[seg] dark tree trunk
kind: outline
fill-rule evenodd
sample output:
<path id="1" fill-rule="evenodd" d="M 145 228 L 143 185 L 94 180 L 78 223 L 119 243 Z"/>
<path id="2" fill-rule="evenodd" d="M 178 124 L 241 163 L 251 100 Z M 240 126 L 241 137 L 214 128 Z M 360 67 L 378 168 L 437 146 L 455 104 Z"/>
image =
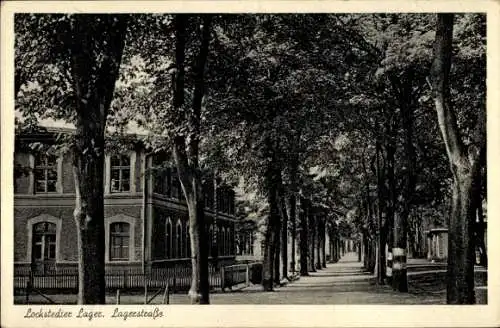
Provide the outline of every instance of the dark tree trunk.
<path id="1" fill-rule="evenodd" d="M 378 266 L 379 264 L 378 271 L 377 280 L 378 284 L 382 285 L 385 283 L 386 275 L 386 257 L 385 253 L 386 237 L 386 231 L 383 226 L 380 232 L 378 245 L 379 249 Z"/>
<path id="2" fill-rule="evenodd" d="M 377 209 L 378 225 L 377 223 L 378 231 L 378 249 L 379 249 L 377 262 L 378 266 L 377 271 L 377 284 L 383 285 L 385 281 L 385 253 L 386 237 L 386 233 L 383 227 L 383 215 L 385 208 L 385 201 L 386 197 L 384 187 L 384 176 L 382 171 L 381 158 L 381 143 L 379 138 L 377 138 L 376 143 L 376 151 L 375 172 L 377 179 L 377 192 L 378 204 Z"/>
<path id="3" fill-rule="evenodd" d="M 362 214 L 366 216 L 367 227 L 375 225 L 375 218 L 372 199 L 370 195 L 370 190 L 369 181 L 365 179 L 364 186 L 363 195 L 364 213 Z M 376 252 L 377 236 L 372 236 L 372 232 L 366 228 L 367 234 L 368 243 L 367 252 L 368 257 L 367 264 L 367 268 L 369 272 L 374 273 L 375 269 L 377 253 Z M 366 166 L 366 159 L 364 151 L 361 157 L 361 162 L 364 174 L 369 177 L 369 173 Z M 371 165 L 373 171 L 375 171 L 373 161 Z M 376 156 L 374 159 L 377 160 Z"/>
<path id="4" fill-rule="evenodd" d="M 202 35 L 199 52 L 196 60 L 194 72 L 194 86 L 192 112 L 186 123 L 188 127 L 189 135 L 188 139 L 183 135 L 178 135 L 173 138 L 173 153 L 182 189 L 187 203 L 190 227 L 190 232 L 192 275 L 191 286 L 188 295 L 192 304 L 209 304 L 208 243 L 206 239 L 204 213 L 204 196 L 201 179 L 201 173 L 199 165 L 199 144 L 201 129 L 201 108 L 204 91 L 204 72 L 209 50 L 211 15 L 205 15 L 203 19 Z M 174 19 L 176 35 L 175 56 L 176 71 L 173 81 L 174 96 L 172 100 L 174 108 L 180 111 L 184 103 L 184 78 L 186 29 L 188 16 L 183 14 L 177 14 Z"/>
<path id="5" fill-rule="evenodd" d="M 281 209 L 280 213 L 282 218 L 281 223 L 281 265 L 282 265 L 281 269 L 283 278 L 287 278 L 288 274 L 288 219 L 288 215 L 286 203 L 286 199 L 283 186 L 281 186 L 280 193 L 280 209 Z"/>
<path id="6" fill-rule="evenodd" d="M 475 193 L 480 191 L 477 179 L 479 171 L 483 165 L 486 146 L 486 129 L 485 108 L 478 108 L 478 117 L 472 141 L 468 146 L 464 145 L 460 135 L 455 114 L 450 97 L 449 79 L 451 66 L 453 26 L 454 14 L 438 14 L 437 25 L 434 47 L 434 57 L 431 69 L 431 87 L 439 125 L 447 153 L 453 178 L 452 208 L 449 223 L 448 268 L 447 287 L 447 304 L 475 304 L 474 283 L 474 252 L 473 231 L 477 206 Z"/>
<path id="7" fill-rule="evenodd" d="M 447 304 L 475 304 L 474 281 L 474 265 L 475 261 L 474 246 L 472 235 L 474 224 L 475 212 L 473 202 L 474 194 L 473 179 L 464 174 L 459 181 L 454 183 L 452 201 L 452 208 L 450 220 L 449 231 L 448 277 L 447 294 Z M 450 279 L 454 279 L 452 284 Z"/>
<path id="8" fill-rule="evenodd" d="M 204 212 L 204 195 L 199 170 L 193 169 L 188 163 L 188 156 L 185 151 L 185 139 L 181 137 L 175 137 L 173 153 L 178 171 L 178 175 L 185 198 L 188 209 L 191 255 L 192 275 L 191 286 L 188 294 L 192 304 L 209 304 L 209 281 L 208 258 L 208 241 L 206 238 Z"/>
<path id="9" fill-rule="evenodd" d="M 326 224 L 323 220 L 321 227 L 321 263 L 323 268 L 326 268 L 326 228 Z"/>
<path id="10" fill-rule="evenodd" d="M 208 250 L 208 241 L 206 237 L 206 229 L 204 217 L 204 203 L 203 192 L 201 186 L 201 181 L 195 177 L 191 177 L 194 189 L 197 185 L 197 191 L 194 195 L 190 194 L 187 202 L 189 215 L 190 245 L 192 252 L 192 279 L 189 294 L 192 304 L 209 304 L 209 287 Z M 197 249 L 197 253 L 192 251 Z"/>
<path id="11" fill-rule="evenodd" d="M 478 170 L 477 185 L 478 190 L 475 194 L 477 198 L 476 201 L 478 222 L 476 231 L 477 233 L 477 240 L 478 246 L 481 252 L 480 255 L 480 262 L 479 264 L 483 266 L 487 266 L 487 251 L 485 241 L 485 226 L 483 210 L 482 205 L 482 194 L 483 184 L 487 181 L 482 178 L 483 174 L 482 170 Z"/>
<path id="12" fill-rule="evenodd" d="M 337 239 L 335 235 L 333 233 L 332 238 L 332 242 L 333 258 L 333 262 L 336 263 L 338 261 L 339 257 L 337 246 Z"/>
<path id="13" fill-rule="evenodd" d="M 394 235 L 394 246 L 392 249 L 392 283 L 393 289 L 397 290 L 401 292 L 408 292 L 407 275 L 406 261 L 407 263 L 406 254 L 407 239 L 406 234 L 406 223 L 400 214 L 395 216 Z"/>
<path id="14" fill-rule="evenodd" d="M 275 252 L 274 263 L 274 269 L 273 280 L 274 284 L 279 286 L 280 284 L 281 279 L 280 264 L 280 249 L 281 237 L 279 231 L 276 240 Z"/>
<path id="15" fill-rule="evenodd" d="M 275 251 L 274 258 L 274 268 L 273 280 L 274 284 L 279 286 L 280 284 L 281 279 L 280 266 L 280 252 L 282 241 L 281 239 L 282 235 L 281 236 L 282 227 L 281 220 L 278 222 L 275 227 L 276 231 L 275 245 L 273 246 Z M 277 196 L 278 208 L 278 210 L 280 206 L 279 202 L 279 199 Z M 280 215 L 280 219 L 281 219 L 282 218 Z"/>
<path id="16" fill-rule="evenodd" d="M 369 238 L 367 238 L 366 253 L 366 270 L 370 272 L 372 272 L 371 267 L 371 257 L 372 253 L 371 248 L 371 242 Z"/>
<path id="17" fill-rule="evenodd" d="M 263 264 L 263 279 L 262 283 L 264 291 L 272 291 L 275 271 L 274 271 L 276 252 L 276 239 L 279 238 L 279 234 L 277 234 L 277 228 L 279 219 L 278 206 L 276 196 L 276 192 L 272 192 L 270 191 L 268 195 L 268 200 L 270 211 L 267 229 L 266 236 Z"/>
<path id="18" fill-rule="evenodd" d="M 297 208 L 295 192 L 291 192 L 291 194 L 288 198 L 288 214 L 291 226 L 291 260 L 290 265 L 292 274 L 295 274 L 296 266 L 296 224 L 297 220 L 296 218 Z"/>
<path id="19" fill-rule="evenodd" d="M 318 215 L 318 217 L 316 217 L 315 232 L 315 237 L 316 241 L 315 248 L 315 254 L 314 258 L 315 269 L 320 270 L 322 269 L 321 256 L 321 229 L 320 227 L 321 223 L 321 219 Z"/>
<path id="20" fill-rule="evenodd" d="M 278 165 L 272 145 L 272 141 L 268 139 L 268 144 L 267 149 L 270 160 L 265 175 L 265 186 L 268 200 L 269 212 L 267 228 L 266 234 L 265 245 L 263 264 L 263 278 L 262 283 L 264 291 L 273 291 L 273 283 L 278 279 L 279 281 L 279 249 L 280 227 L 280 212 L 278 195 L 279 191 L 278 189 L 281 182 L 281 170 Z M 276 267 L 276 260 L 278 264 Z"/>
<path id="21" fill-rule="evenodd" d="M 393 272 L 392 268 L 393 258 L 392 249 L 394 246 L 394 221 L 396 197 L 395 163 L 395 153 L 396 149 L 395 142 L 395 137 L 393 134 L 395 130 L 393 125 L 394 125 L 392 118 L 388 118 L 386 121 L 386 133 L 387 137 L 386 142 L 386 152 L 387 174 L 387 193 L 388 195 L 386 204 L 387 244 L 388 246 L 386 276 L 388 284 L 392 285 L 392 278 Z"/>
<path id="22" fill-rule="evenodd" d="M 308 229 L 309 213 L 309 208 L 307 203 L 304 199 L 300 199 L 300 203 L 301 213 L 299 213 L 300 219 L 299 248 L 300 246 L 300 276 L 308 276 L 308 243 L 309 233 Z"/>
<path id="23" fill-rule="evenodd" d="M 310 208 L 309 217 L 309 245 L 308 256 L 308 267 L 309 271 L 314 272 L 316 271 L 315 266 L 315 259 L 316 237 L 316 233 L 315 218 L 313 213 L 312 208 Z"/>
<path id="24" fill-rule="evenodd" d="M 275 252 L 274 246 L 275 244 L 275 240 L 278 236 L 276 234 L 276 229 L 272 226 L 276 224 L 272 221 L 279 220 L 279 216 L 277 212 L 277 206 L 275 196 L 271 195 L 268 195 L 268 200 L 270 207 L 270 213 L 267 226 L 265 238 L 265 244 L 263 262 L 263 276 L 262 283 L 264 291 L 273 291 L 274 262 Z"/>
<path id="25" fill-rule="evenodd" d="M 76 201 L 74 215 L 77 227 L 78 238 L 79 260 L 78 304 L 105 304 L 105 262 L 104 251 L 105 247 L 103 187 L 104 153 L 98 153 L 83 155 L 85 149 L 91 149 L 96 145 L 104 145 L 104 130 L 97 132 L 88 127 L 86 122 L 81 127 L 77 127 L 76 138 L 76 150 L 73 155 L 74 159 L 73 165 L 76 194 Z"/>
<path id="26" fill-rule="evenodd" d="M 340 237 L 337 237 L 337 246 L 336 244 L 337 249 L 337 253 L 338 257 L 337 256 L 338 261 L 340 260 L 342 256 L 341 247 L 341 241 Z"/>
<path id="27" fill-rule="evenodd" d="M 330 240 L 332 252 L 332 262 L 335 263 L 337 262 L 338 258 L 337 247 L 336 230 L 336 226 L 333 222 L 332 225 L 332 227 L 330 233 Z"/>
<path id="28" fill-rule="evenodd" d="M 363 265 L 364 269 L 368 269 L 368 244 L 367 233 L 365 232 L 363 232 L 362 237 L 362 243 L 363 261 Z"/>
<path id="29" fill-rule="evenodd" d="M 358 258 L 358 262 L 361 262 L 362 260 L 362 245 L 361 241 L 358 241 L 357 243 L 358 247 L 357 245 Z"/>
<path id="30" fill-rule="evenodd" d="M 370 240 L 369 245 L 370 252 L 369 253 L 369 270 L 371 273 L 375 273 L 376 265 L 377 261 L 376 256 L 377 258 L 377 242 L 374 238 L 373 240 Z"/>
<path id="31" fill-rule="evenodd" d="M 414 105 L 414 93 L 413 88 L 414 72 L 412 68 L 408 68 L 402 77 L 392 77 L 392 82 L 393 88 L 397 94 L 398 101 L 401 112 L 401 120 L 404 133 L 404 161 L 405 165 L 404 182 L 400 203 L 401 210 L 394 225 L 394 232 L 393 265 L 393 287 L 401 292 L 408 292 L 407 277 L 407 266 L 406 262 L 407 258 L 408 250 L 409 218 L 413 201 L 413 195 L 415 187 L 415 153 L 413 145 Z"/>
<path id="32" fill-rule="evenodd" d="M 104 165 L 105 131 L 107 115 L 112 100 L 121 60 L 124 45 L 127 22 L 127 16 L 123 15 L 105 17 L 100 17 L 105 23 L 98 23 L 96 15 L 77 15 L 72 37 L 76 42 L 72 43 L 70 49 L 71 55 L 70 60 L 72 67 L 73 88 L 76 94 L 76 129 L 73 153 L 73 169 L 76 199 L 74 213 L 74 218 L 77 229 L 77 239 L 79 256 L 78 271 L 78 304 L 105 304 L 105 254 L 104 205 Z M 107 31 L 105 45 L 97 45 L 97 39 L 101 39 L 102 29 L 96 28 L 97 23 Z M 93 51 L 100 51 L 104 58 L 99 68 Z"/>
<path id="33" fill-rule="evenodd" d="M 332 233 L 332 238 L 331 236 L 332 243 L 333 261 L 335 264 L 338 261 L 339 257 L 337 245 L 338 245 L 337 240 L 337 238 L 335 234 L 336 233 Z"/>

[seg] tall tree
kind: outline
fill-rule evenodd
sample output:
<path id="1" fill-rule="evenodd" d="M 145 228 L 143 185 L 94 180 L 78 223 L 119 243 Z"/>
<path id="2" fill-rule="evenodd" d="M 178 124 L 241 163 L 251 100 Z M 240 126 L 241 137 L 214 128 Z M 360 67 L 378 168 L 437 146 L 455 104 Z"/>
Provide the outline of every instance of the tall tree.
<path id="1" fill-rule="evenodd" d="M 105 304 L 105 259 L 104 208 L 104 157 L 106 124 L 121 63 L 129 17 L 125 15 L 94 15 L 86 14 L 64 15 L 23 15 L 16 16 L 17 23 L 16 40 L 16 106 L 25 117 L 46 118 L 61 119 L 68 123 L 74 123 L 76 130 L 69 145 L 72 150 L 73 168 L 76 198 L 74 216 L 78 234 L 77 240 L 79 253 L 78 304 Z M 23 44 L 31 41 L 38 43 L 38 47 L 31 48 L 31 53 Z M 33 88 L 22 88 L 28 82 L 39 87 Z M 34 65 L 25 65 L 28 58 Z"/>
<path id="2" fill-rule="evenodd" d="M 308 221 L 310 208 L 309 203 L 305 198 L 299 199 L 300 207 L 299 215 L 300 217 L 299 240 L 300 262 L 300 276 L 308 276 L 309 269 L 308 266 L 308 252 L 309 254 L 308 245 L 309 226 Z"/>
<path id="3" fill-rule="evenodd" d="M 199 160 L 199 149 L 201 125 L 201 108 L 205 85 L 204 80 L 206 63 L 208 55 L 211 30 L 211 15 L 204 15 L 199 50 L 194 67 L 193 78 L 194 88 L 192 102 L 185 129 L 181 130 L 173 137 L 173 152 L 182 189 L 185 196 L 188 209 L 192 260 L 192 279 L 189 294 L 192 304 L 209 304 L 209 282 L 207 241 L 205 232 L 204 197 Z M 181 13 L 174 16 L 175 35 L 176 39 L 175 48 L 175 71 L 173 81 L 173 88 L 174 92 L 172 100 L 174 111 L 181 111 L 184 104 L 184 84 L 186 29 L 189 16 Z"/>
<path id="4" fill-rule="evenodd" d="M 479 172 L 484 161 L 484 156 L 486 148 L 485 107 L 477 108 L 478 116 L 472 139 L 468 145 L 464 144 L 461 133 L 458 128 L 457 119 L 450 93 L 450 76 L 452 57 L 454 14 L 438 14 L 434 46 L 434 57 L 430 73 L 432 92 L 439 125 L 448 157 L 453 178 L 452 207 L 449 222 L 449 242 L 447 292 L 447 304 L 471 304 L 475 302 L 474 287 L 474 252 L 473 231 L 476 210 L 478 205 L 474 196 L 480 190 L 478 184 Z"/>
<path id="5" fill-rule="evenodd" d="M 74 215 L 78 233 L 79 263 L 79 283 L 78 304 L 105 304 L 105 268 L 104 253 L 105 245 L 104 222 L 104 153 L 106 120 L 119 70 L 124 45 L 127 20 L 126 16 L 100 16 L 77 15 L 74 21 L 73 30 L 70 37 L 73 41 L 70 46 L 71 73 L 76 99 L 76 128 L 73 158 L 73 168 L 76 192 L 76 201 Z M 94 51 L 102 46 L 99 54 Z M 99 59 L 98 54 L 103 56 Z"/>

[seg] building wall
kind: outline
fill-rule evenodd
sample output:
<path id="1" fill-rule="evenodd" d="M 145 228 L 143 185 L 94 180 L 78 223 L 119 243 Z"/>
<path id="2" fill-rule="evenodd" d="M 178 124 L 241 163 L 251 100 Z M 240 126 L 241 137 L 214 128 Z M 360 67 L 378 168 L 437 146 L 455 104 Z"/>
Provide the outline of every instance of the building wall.
<path id="1" fill-rule="evenodd" d="M 34 158 L 32 154 L 20 151 L 15 153 L 14 158 L 14 164 L 18 165 L 26 170 L 26 174 L 19 175 L 14 181 L 16 194 L 35 194 L 33 190 L 33 175 L 31 171 L 34 164 Z M 75 193 L 75 189 L 72 164 L 72 154 L 68 152 L 58 158 L 63 162 L 58 168 L 58 178 L 62 187 L 62 191 L 58 194 Z M 131 191 L 126 193 L 136 192 L 141 194 L 142 190 L 143 168 L 144 162 L 144 152 L 140 151 L 130 151 L 132 163 L 131 163 L 134 174 L 133 181 L 130 181 L 131 185 Z M 105 168 L 105 193 L 110 193 L 108 186 L 106 182 L 109 178 L 109 167 L 106 163 Z M 108 153 L 106 157 L 110 157 Z M 105 161 L 109 162 L 109 158 Z"/>
<path id="2" fill-rule="evenodd" d="M 31 244 L 33 221 L 42 220 L 46 218 L 57 224 L 59 230 L 56 236 L 57 252 L 56 261 L 60 266 L 76 264 L 78 258 L 77 231 L 73 216 L 75 200 L 75 190 L 72 166 L 72 155 L 68 153 L 61 156 L 57 165 L 58 173 L 58 187 L 57 192 L 35 194 L 34 189 L 34 177 L 31 169 L 34 164 L 34 156 L 20 148 L 16 148 L 15 163 L 18 168 L 22 168 L 27 174 L 18 174 L 15 179 L 14 216 L 14 261 L 18 264 L 29 264 L 31 260 Z M 171 216 L 174 230 L 178 218 L 182 220 L 183 233 L 188 221 L 187 208 L 184 201 L 167 197 L 163 195 L 153 195 L 152 190 L 147 191 L 152 195 L 148 199 L 147 211 L 143 210 L 143 189 L 145 178 L 144 173 L 150 162 L 146 163 L 146 158 L 143 150 L 137 149 L 131 156 L 132 174 L 131 187 L 129 192 L 110 193 L 110 155 L 106 153 L 105 168 L 105 210 L 106 240 L 106 261 L 109 256 L 109 225 L 111 221 L 122 220 L 133 225 L 130 235 L 131 241 L 128 261 L 109 261 L 109 265 L 136 265 L 143 261 L 143 248 L 146 241 L 146 255 L 152 253 L 147 259 L 158 260 L 165 259 L 164 253 L 165 247 L 165 216 Z M 220 213 L 218 223 L 231 229 L 234 243 L 234 216 Z M 207 225 L 213 221 L 211 211 L 207 209 L 206 218 Z M 152 224 L 151 229 L 144 227 L 144 215 Z M 143 236 L 146 229 L 150 232 Z M 154 182 L 149 180 L 150 186 Z M 234 211 L 234 206 L 229 207 Z"/>
<path id="3" fill-rule="evenodd" d="M 72 163 L 73 157 L 71 153 L 66 153 L 63 157 L 63 166 L 62 175 L 63 183 L 62 181 L 63 191 L 65 193 L 74 193 L 75 191 L 74 181 L 73 176 L 73 172 Z"/>
<path id="4" fill-rule="evenodd" d="M 29 174 L 20 174 L 20 175 L 16 177 L 14 181 L 15 185 L 15 192 L 18 193 L 25 194 L 29 193 L 30 179 L 30 178 Z M 29 159 L 29 154 L 25 153 L 16 153 L 14 159 L 14 166 L 20 165 L 19 166 L 24 168 L 29 167 L 30 164 Z"/>
<path id="5" fill-rule="evenodd" d="M 60 261 L 77 261 L 76 228 L 72 215 L 73 208 L 68 206 L 50 207 L 44 207 L 43 202 L 38 202 L 34 201 L 33 206 L 25 207 L 14 207 L 14 262 L 31 262 L 31 258 L 28 258 L 28 247 L 31 247 L 28 242 L 29 241 L 28 220 L 38 217 L 45 214 L 61 220 L 61 225 L 64 232 L 59 236 L 60 240 L 59 257 Z"/>
<path id="6" fill-rule="evenodd" d="M 187 213 L 177 210 L 173 210 L 173 209 L 155 205 L 153 205 L 153 214 L 152 218 L 153 222 L 153 231 L 152 242 L 153 246 L 152 251 L 152 260 L 163 260 L 168 258 L 165 256 L 166 244 L 166 226 L 167 218 L 170 218 L 172 227 L 172 233 L 175 234 L 177 220 L 181 220 L 183 232 L 188 221 Z"/>
<path id="7" fill-rule="evenodd" d="M 29 255 L 30 239 L 29 220 L 35 218 L 45 215 L 60 220 L 61 228 L 62 232 L 57 237 L 59 244 L 57 262 L 67 262 L 78 261 L 77 234 L 76 225 L 73 216 L 74 205 L 52 206 L 48 205 L 44 199 L 31 199 L 31 206 L 14 206 L 14 262 L 31 262 Z M 113 200 L 108 200 L 105 206 L 105 224 L 110 224 L 109 220 L 121 214 L 133 218 L 134 224 L 134 254 L 130 254 L 129 262 L 142 261 L 142 230 L 141 211 L 142 207 L 139 205 L 112 205 L 108 204 Z M 109 240 L 109 234 L 105 237 Z M 67 199 L 64 200 L 67 204 Z M 108 247 L 107 252 L 110 252 Z M 74 197 L 72 201 L 74 204 Z"/>

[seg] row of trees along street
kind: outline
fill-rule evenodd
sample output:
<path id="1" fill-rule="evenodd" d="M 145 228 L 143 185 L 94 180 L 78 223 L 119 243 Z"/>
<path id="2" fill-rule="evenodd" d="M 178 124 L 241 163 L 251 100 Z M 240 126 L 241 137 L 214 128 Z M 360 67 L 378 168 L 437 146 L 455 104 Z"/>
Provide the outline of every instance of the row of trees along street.
<path id="1" fill-rule="evenodd" d="M 356 233 L 362 237 L 366 268 L 377 272 L 379 284 L 386 282 L 384 245 L 400 265 L 393 265 L 392 285 L 401 292 L 407 291 L 406 266 L 407 245 L 415 245 L 414 235 L 421 230 L 423 218 L 433 218 L 449 227 L 447 303 L 474 303 L 474 223 L 486 197 L 485 134 L 486 19 L 484 14 L 352 14 L 214 15 L 177 14 L 97 15 L 15 14 L 15 77 L 16 109 L 24 115 L 17 123 L 17 129 L 32 129 L 39 119 L 63 120 L 74 124 L 77 132 L 69 138 L 61 136 L 58 151 L 73 150 L 76 191 L 75 221 L 79 232 L 79 304 L 105 303 L 104 262 L 103 150 L 112 139 L 104 136 L 108 129 L 120 136 L 133 121 L 136 127 L 150 132 L 143 140 L 152 151 L 171 150 L 188 208 L 193 272 L 189 296 L 193 303 L 209 304 L 208 256 L 201 186 L 208 173 L 216 171 L 230 184 L 244 183 L 244 192 L 255 196 L 238 204 L 242 218 L 256 210 L 265 229 L 262 288 L 267 291 L 290 271 L 286 239 L 289 231 L 300 250 L 300 275 L 325 265 L 325 246 L 338 256 L 338 247 L 325 244 L 326 233 L 336 246 L 340 237 Z"/>

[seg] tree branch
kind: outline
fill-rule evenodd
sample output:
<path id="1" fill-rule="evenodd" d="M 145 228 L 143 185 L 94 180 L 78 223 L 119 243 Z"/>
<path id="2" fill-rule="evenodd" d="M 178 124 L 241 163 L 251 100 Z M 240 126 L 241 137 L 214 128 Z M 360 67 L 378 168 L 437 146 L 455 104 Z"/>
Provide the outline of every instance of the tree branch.
<path id="1" fill-rule="evenodd" d="M 210 34 L 212 15 L 204 15 L 203 20 L 202 37 L 200 49 L 196 64 L 194 80 L 194 91 L 192 107 L 193 111 L 189 123 L 190 127 L 189 148 L 188 154 L 192 167 L 198 167 L 198 161 L 199 143 L 201 127 L 201 113 L 202 101 L 204 94 L 204 72 L 209 50 Z"/>
<path id="2" fill-rule="evenodd" d="M 431 77 L 432 93 L 435 103 L 439 125 L 450 161 L 450 165 L 457 165 L 464 155 L 464 146 L 459 134 L 456 117 L 449 98 L 449 78 L 451 66 L 453 24 L 454 14 L 438 14 L 437 25 L 434 47 L 434 59 L 432 64 L 430 73 Z"/>

